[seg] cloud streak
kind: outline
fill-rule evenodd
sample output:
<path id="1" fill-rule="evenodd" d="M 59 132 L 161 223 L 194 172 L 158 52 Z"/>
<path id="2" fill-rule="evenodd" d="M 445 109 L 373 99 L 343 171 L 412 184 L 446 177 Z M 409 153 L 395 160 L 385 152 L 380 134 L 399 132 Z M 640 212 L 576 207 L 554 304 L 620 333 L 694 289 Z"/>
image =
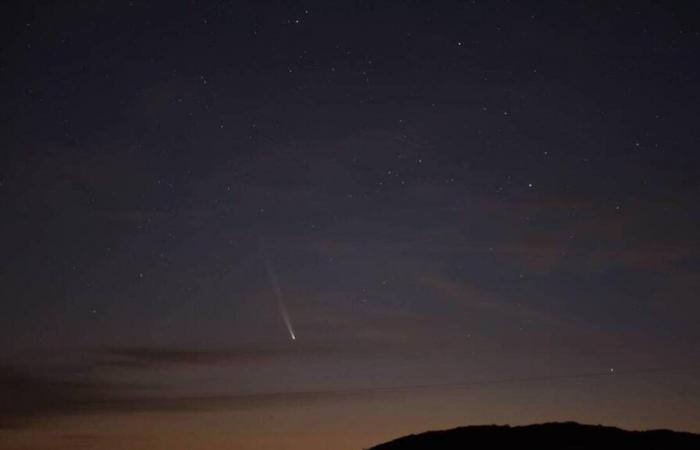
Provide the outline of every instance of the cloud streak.
<path id="1" fill-rule="evenodd" d="M 277 359 L 302 355 L 317 354 L 332 352 L 331 348 L 314 347 L 308 346 L 301 349 L 296 349 L 287 347 L 223 349 L 198 349 L 190 348 L 134 346 L 130 347 L 106 347 L 100 352 L 99 359 L 102 365 L 126 368 L 148 368 L 168 366 L 196 366 L 240 364 L 269 362 Z"/>
<path id="2" fill-rule="evenodd" d="M 68 381 L 28 373 L 10 365 L 1 365 L 0 370 L 0 393 L 4 400 L 0 405 L 0 430 L 31 426 L 48 417 L 78 414 L 100 414 L 146 412 L 210 411 L 276 407 L 290 407 L 328 401 L 342 401 L 360 398 L 371 398 L 407 392 L 437 389 L 468 389 L 492 385 L 516 383 L 549 382 L 596 377 L 607 377 L 627 375 L 644 376 L 654 376 L 670 372 L 697 371 L 700 367 L 694 366 L 623 371 L 612 374 L 608 371 L 588 372 L 509 378 L 476 380 L 439 384 L 424 384 L 341 389 L 257 392 L 228 395 L 145 395 L 141 386 L 130 384 L 113 384 L 92 380 L 81 382 Z"/>
<path id="3" fill-rule="evenodd" d="M 280 392 L 259 392 L 235 394 L 183 395 L 173 392 L 164 394 L 160 386 L 152 387 L 131 383 L 112 383 L 92 378 L 82 381 L 59 378 L 51 375 L 39 375 L 12 365 L 0 365 L 0 396 L 3 400 L 0 406 L 0 430 L 31 426 L 48 417 L 82 414 L 187 411 L 212 411 L 224 409 L 244 409 L 281 406 L 292 406 L 324 401 L 334 401 L 371 393 L 337 390 Z"/>

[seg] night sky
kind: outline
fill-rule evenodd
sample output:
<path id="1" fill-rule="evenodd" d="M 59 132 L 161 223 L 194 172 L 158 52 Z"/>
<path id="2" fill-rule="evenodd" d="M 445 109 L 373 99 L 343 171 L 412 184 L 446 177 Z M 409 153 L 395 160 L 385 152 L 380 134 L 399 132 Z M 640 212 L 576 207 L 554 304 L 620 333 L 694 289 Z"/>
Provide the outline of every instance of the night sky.
<path id="1" fill-rule="evenodd" d="M 700 8 L 694 2 L 542 1 L 136 1 L 3 1 L 0 39 L 0 449 L 259 450 L 358 450 L 404 434 L 470 424 L 516 424 L 571 420 L 641 429 L 663 427 L 700 433 Z"/>

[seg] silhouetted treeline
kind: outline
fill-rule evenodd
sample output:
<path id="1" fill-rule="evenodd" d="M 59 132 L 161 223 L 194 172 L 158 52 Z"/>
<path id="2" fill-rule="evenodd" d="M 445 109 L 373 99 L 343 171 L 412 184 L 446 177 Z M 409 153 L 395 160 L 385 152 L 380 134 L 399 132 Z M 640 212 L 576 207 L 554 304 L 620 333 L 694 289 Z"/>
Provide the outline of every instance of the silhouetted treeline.
<path id="1" fill-rule="evenodd" d="M 700 450 L 700 434 L 677 432 L 666 430 L 638 431 L 628 431 L 612 427 L 585 425 L 571 422 L 512 427 L 508 426 L 471 426 L 442 431 L 435 431 L 406 436 L 371 448 L 370 450 L 440 450 L 495 449 L 580 450 L 600 450 L 608 448 L 618 450 Z"/>

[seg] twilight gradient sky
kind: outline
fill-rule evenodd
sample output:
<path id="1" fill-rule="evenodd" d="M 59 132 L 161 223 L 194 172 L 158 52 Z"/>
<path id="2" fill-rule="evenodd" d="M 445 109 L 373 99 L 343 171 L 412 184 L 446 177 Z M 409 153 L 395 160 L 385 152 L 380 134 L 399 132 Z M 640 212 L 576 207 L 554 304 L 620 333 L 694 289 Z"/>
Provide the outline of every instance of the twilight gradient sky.
<path id="1" fill-rule="evenodd" d="M 462 425 L 573 420 L 635 428 L 668 428 L 700 432 L 700 126 L 700 10 L 690 2 L 340 1 L 7 1 L 1 6 L 0 97 L 0 449 L 118 449 L 357 450 L 406 433 Z M 281 312 L 286 311 L 297 338 L 292 341 Z"/>

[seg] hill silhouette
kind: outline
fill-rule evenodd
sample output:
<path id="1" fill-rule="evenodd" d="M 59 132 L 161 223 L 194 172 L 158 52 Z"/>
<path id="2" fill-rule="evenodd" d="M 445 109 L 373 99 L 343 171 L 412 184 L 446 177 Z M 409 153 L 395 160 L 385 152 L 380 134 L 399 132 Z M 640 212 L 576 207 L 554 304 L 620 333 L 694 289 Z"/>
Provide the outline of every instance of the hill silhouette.
<path id="1" fill-rule="evenodd" d="M 442 431 L 433 431 L 402 437 L 373 447 L 368 450 L 446 450 L 491 449 L 585 450 L 599 450 L 605 448 L 620 450 L 679 450 L 700 449 L 700 434 L 677 432 L 667 430 L 629 431 L 617 428 L 597 425 L 584 425 L 573 422 L 540 424 L 524 426 L 499 426 L 493 425 L 461 427 Z"/>

